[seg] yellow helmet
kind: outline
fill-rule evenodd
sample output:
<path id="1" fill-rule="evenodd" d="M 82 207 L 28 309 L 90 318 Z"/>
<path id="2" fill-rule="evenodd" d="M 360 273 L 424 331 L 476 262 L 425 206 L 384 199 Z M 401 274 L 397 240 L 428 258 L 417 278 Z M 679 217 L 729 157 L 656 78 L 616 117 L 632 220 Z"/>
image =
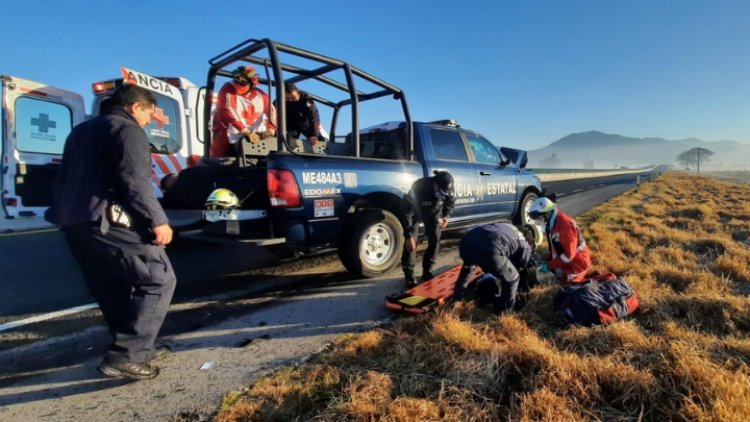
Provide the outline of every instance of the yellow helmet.
<path id="1" fill-rule="evenodd" d="M 240 204 L 238 197 L 233 192 L 228 189 L 220 188 L 215 190 L 209 195 L 205 204 L 205 208 L 208 210 L 217 210 L 238 208 Z"/>

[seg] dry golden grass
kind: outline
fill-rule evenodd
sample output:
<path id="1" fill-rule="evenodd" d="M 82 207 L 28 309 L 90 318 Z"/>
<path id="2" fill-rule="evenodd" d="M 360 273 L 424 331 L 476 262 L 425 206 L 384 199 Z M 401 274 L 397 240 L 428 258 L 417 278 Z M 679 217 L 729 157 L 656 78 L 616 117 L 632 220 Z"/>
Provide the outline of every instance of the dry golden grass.
<path id="1" fill-rule="evenodd" d="M 533 288 L 522 311 L 499 317 L 470 303 L 458 303 L 441 308 L 435 314 L 401 318 L 388 328 L 338 338 L 331 349 L 300 368 L 282 370 L 261 379 L 249 389 L 226 396 L 216 421 L 292 420 L 367 421 L 663 421 L 750 421 L 750 258 L 750 185 L 737 185 L 692 175 L 671 173 L 619 196 L 577 218 L 591 247 L 597 272 L 615 271 L 631 283 L 641 299 L 641 309 L 630 319 L 598 328 L 564 327 L 550 309 L 555 286 Z"/>

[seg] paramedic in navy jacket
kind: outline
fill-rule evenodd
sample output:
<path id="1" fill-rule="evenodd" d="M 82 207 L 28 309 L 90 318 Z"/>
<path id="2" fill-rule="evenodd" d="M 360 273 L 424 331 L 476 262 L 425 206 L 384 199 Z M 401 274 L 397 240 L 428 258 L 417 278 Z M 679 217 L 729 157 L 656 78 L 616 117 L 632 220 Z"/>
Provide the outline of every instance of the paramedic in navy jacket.
<path id="1" fill-rule="evenodd" d="M 71 251 L 81 270 L 85 283 L 98 304 L 114 339 L 98 369 L 106 375 L 119 378 L 142 379 L 157 377 L 159 369 L 149 364 L 154 357 L 166 353 L 165 349 L 155 350 L 154 341 L 162 325 L 174 291 L 176 279 L 164 246 L 172 241 L 172 232 L 166 216 L 151 187 L 151 163 L 149 141 L 143 128 L 149 123 L 156 107 L 156 98 L 148 91 L 135 85 L 124 85 L 113 94 L 110 107 L 105 113 L 75 127 L 66 141 L 61 169 L 56 181 L 52 205 L 46 214 L 47 220 L 61 227 Z"/>
<path id="2" fill-rule="evenodd" d="M 476 265 L 484 272 L 490 274 L 501 284 L 497 286 L 501 294 L 495 298 L 493 305 L 496 313 L 512 310 L 516 302 L 516 298 L 521 275 L 528 267 L 532 257 L 532 248 L 522 233 L 514 225 L 507 223 L 491 223 L 471 229 L 461 240 L 459 248 L 460 257 L 463 261 L 463 266 L 456 282 L 454 290 L 454 299 L 461 299 L 467 287 Z"/>

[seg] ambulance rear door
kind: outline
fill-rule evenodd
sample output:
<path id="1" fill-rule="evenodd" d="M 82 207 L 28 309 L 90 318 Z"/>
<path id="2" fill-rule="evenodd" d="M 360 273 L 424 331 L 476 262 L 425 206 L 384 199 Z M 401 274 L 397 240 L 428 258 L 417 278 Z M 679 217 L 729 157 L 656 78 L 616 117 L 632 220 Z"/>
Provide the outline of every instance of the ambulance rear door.
<path id="1" fill-rule="evenodd" d="M 4 218 L 27 217 L 40 217 L 51 202 L 53 183 L 61 162 L 65 141 L 72 128 L 86 119 L 82 95 L 43 84 L 11 76 L 0 76 L 2 87 L 2 130 L 0 131 L 2 155 L 2 176 L 0 180 L 2 200 L 2 211 Z"/>

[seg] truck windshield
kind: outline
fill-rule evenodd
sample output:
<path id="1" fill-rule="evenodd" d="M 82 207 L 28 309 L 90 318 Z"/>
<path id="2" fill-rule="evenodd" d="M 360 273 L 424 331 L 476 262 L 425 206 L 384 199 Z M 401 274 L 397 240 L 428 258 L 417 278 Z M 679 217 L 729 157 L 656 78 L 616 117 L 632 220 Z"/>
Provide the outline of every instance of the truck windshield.
<path id="1" fill-rule="evenodd" d="M 497 164 L 501 162 L 501 158 L 498 149 L 487 140 L 479 135 L 474 133 L 467 133 L 467 137 L 476 161 L 485 164 Z"/>

